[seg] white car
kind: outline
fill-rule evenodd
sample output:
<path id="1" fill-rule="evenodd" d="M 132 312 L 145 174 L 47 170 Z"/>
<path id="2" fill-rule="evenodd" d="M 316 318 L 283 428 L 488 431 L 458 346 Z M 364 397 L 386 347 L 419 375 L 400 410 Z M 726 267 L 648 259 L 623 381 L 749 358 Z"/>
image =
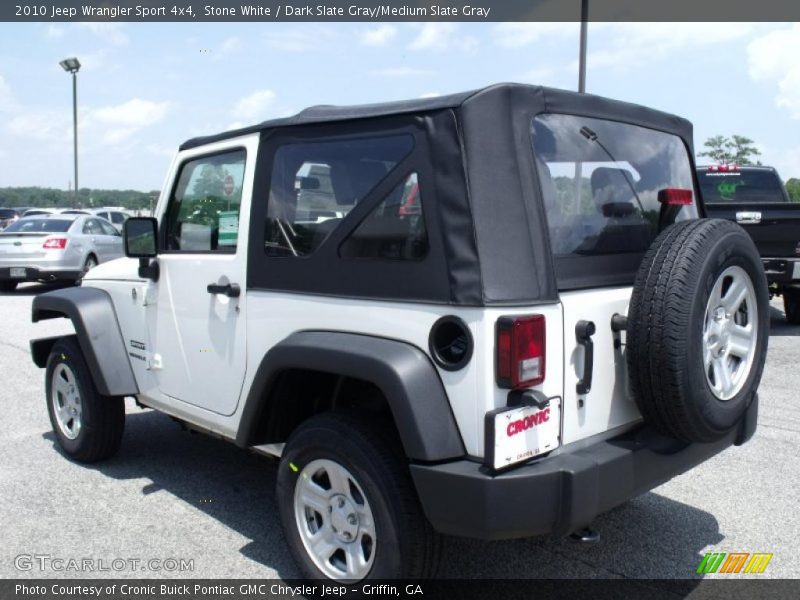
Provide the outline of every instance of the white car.
<path id="1" fill-rule="evenodd" d="M 751 438 L 756 428 L 759 386 L 768 341 L 768 290 L 760 259 L 750 237 L 733 222 L 702 218 L 693 170 L 692 125 L 682 118 L 626 103 L 542 87 L 505 84 L 449 96 L 347 108 L 320 106 L 291 117 L 184 143 L 171 166 L 154 218 L 130 218 L 124 226 L 127 257 L 86 273 L 81 287 L 44 293 L 33 300 L 33 321 L 65 316 L 75 323 L 76 335 L 32 341 L 33 360 L 46 370 L 46 404 L 56 439 L 67 456 L 86 463 L 111 457 L 122 444 L 125 396 L 239 446 L 278 459 L 276 501 L 288 546 L 304 576 L 351 582 L 369 579 L 423 578 L 435 572 L 441 534 L 496 539 L 585 532 L 596 516 Z M 330 174 L 329 180 L 301 183 L 313 169 Z M 313 206 L 337 207 L 322 220 L 308 213 Z M 739 473 L 730 473 L 728 493 L 735 494 Z"/>
<path id="2" fill-rule="evenodd" d="M 122 209 L 104 208 L 100 208 L 96 209 L 91 209 L 89 213 L 103 218 L 112 223 L 112 224 L 118 231 L 122 231 L 124 223 L 131 215 Z"/>

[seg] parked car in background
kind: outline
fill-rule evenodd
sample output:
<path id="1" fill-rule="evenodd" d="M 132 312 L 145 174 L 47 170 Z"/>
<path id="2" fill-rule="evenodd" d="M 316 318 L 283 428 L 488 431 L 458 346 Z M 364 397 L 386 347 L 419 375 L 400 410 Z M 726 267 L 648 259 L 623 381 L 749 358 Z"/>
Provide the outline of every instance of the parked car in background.
<path id="1" fill-rule="evenodd" d="M 711 165 L 696 168 L 707 216 L 735 221 L 747 231 L 753 239 L 760 253 L 772 295 L 782 296 L 787 321 L 792 324 L 800 325 L 800 204 L 792 202 L 778 173 L 774 168 L 766 166 L 746 166 Z"/>
<path id="2" fill-rule="evenodd" d="M 20 216 L 19 212 L 13 209 L 7 208 L 0 208 L 0 230 L 2 230 L 17 220 Z"/>
<path id="3" fill-rule="evenodd" d="M 97 209 L 92 209 L 90 213 L 103 218 L 112 223 L 117 230 L 121 232 L 124 223 L 131 215 L 126 212 L 122 209 L 112 208 L 101 208 Z"/>
<path id="4" fill-rule="evenodd" d="M 52 214 L 21 218 L 0 233 L 0 291 L 6 292 L 14 290 L 19 283 L 27 281 L 54 281 L 58 280 L 77 281 L 87 272 L 98 264 L 123 256 L 122 237 L 110 222 L 98 217 L 87 215 Z"/>
<path id="5" fill-rule="evenodd" d="M 22 214 L 23 217 L 43 215 L 55 214 L 55 210 L 47 208 L 30 208 L 25 211 Z"/>

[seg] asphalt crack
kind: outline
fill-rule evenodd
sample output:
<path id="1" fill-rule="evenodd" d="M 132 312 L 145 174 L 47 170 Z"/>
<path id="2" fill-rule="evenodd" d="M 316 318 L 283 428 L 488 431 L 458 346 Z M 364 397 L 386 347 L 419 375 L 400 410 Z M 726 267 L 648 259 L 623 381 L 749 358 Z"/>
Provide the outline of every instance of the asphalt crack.
<path id="1" fill-rule="evenodd" d="M 1 341 L 0 342 L 0 346 L 3 346 L 17 350 L 25 354 L 28 354 L 29 350 L 28 349 L 9 342 Z"/>

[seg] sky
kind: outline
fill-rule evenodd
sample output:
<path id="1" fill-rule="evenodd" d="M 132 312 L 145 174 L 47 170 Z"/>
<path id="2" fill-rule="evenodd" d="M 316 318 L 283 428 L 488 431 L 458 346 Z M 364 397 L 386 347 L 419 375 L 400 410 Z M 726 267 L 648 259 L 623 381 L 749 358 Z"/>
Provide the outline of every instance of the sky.
<path id="1" fill-rule="evenodd" d="M 73 174 L 71 78 L 57 62 L 75 55 L 83 65 L 78 76 L 80 186 L 89 188 L 159 190 L 175 150 L 185 139 L 288 115 L 315 104 L 356 104 L 420 97 L 473 89 L 497 82 L 512 81 L 575 89 L 577 84 L 578 23 L 0 23 L 0 187 L 33 185 L 67 189 Z M 764 164 L 776 166 L 783 178 L 800 177 L 800 25 L 787 23 L 590 23 L 587 92 L 667 110 L 694 122 L 696 149 L 711 135 L 742 134 L 755 140 Z"/>

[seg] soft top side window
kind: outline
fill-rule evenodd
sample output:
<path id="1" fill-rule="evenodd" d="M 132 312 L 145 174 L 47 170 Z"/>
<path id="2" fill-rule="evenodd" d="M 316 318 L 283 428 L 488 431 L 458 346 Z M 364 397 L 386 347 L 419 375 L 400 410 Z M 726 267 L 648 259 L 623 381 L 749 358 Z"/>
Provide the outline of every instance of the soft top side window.
<path id="1" fill-rule="evenodd" d="M 415 171 L 410 174 L 387 195 L 343 242 L 339 250 L 340 256 L 344 258 L 362 258 L 421 261 L 428 253 L 428 237 L 422 207 L 418 175 Z"/>
<path id="2" fill-rule="evenodd" d="M 412 151 L 415 142 L 410 134 L 285 144 L 277 149 L 274 159 L 266 215 L 264 249 L 267 256 L 290 256 L 301 257 L 311 255 L 338 226 L 351 210 Z"/>

